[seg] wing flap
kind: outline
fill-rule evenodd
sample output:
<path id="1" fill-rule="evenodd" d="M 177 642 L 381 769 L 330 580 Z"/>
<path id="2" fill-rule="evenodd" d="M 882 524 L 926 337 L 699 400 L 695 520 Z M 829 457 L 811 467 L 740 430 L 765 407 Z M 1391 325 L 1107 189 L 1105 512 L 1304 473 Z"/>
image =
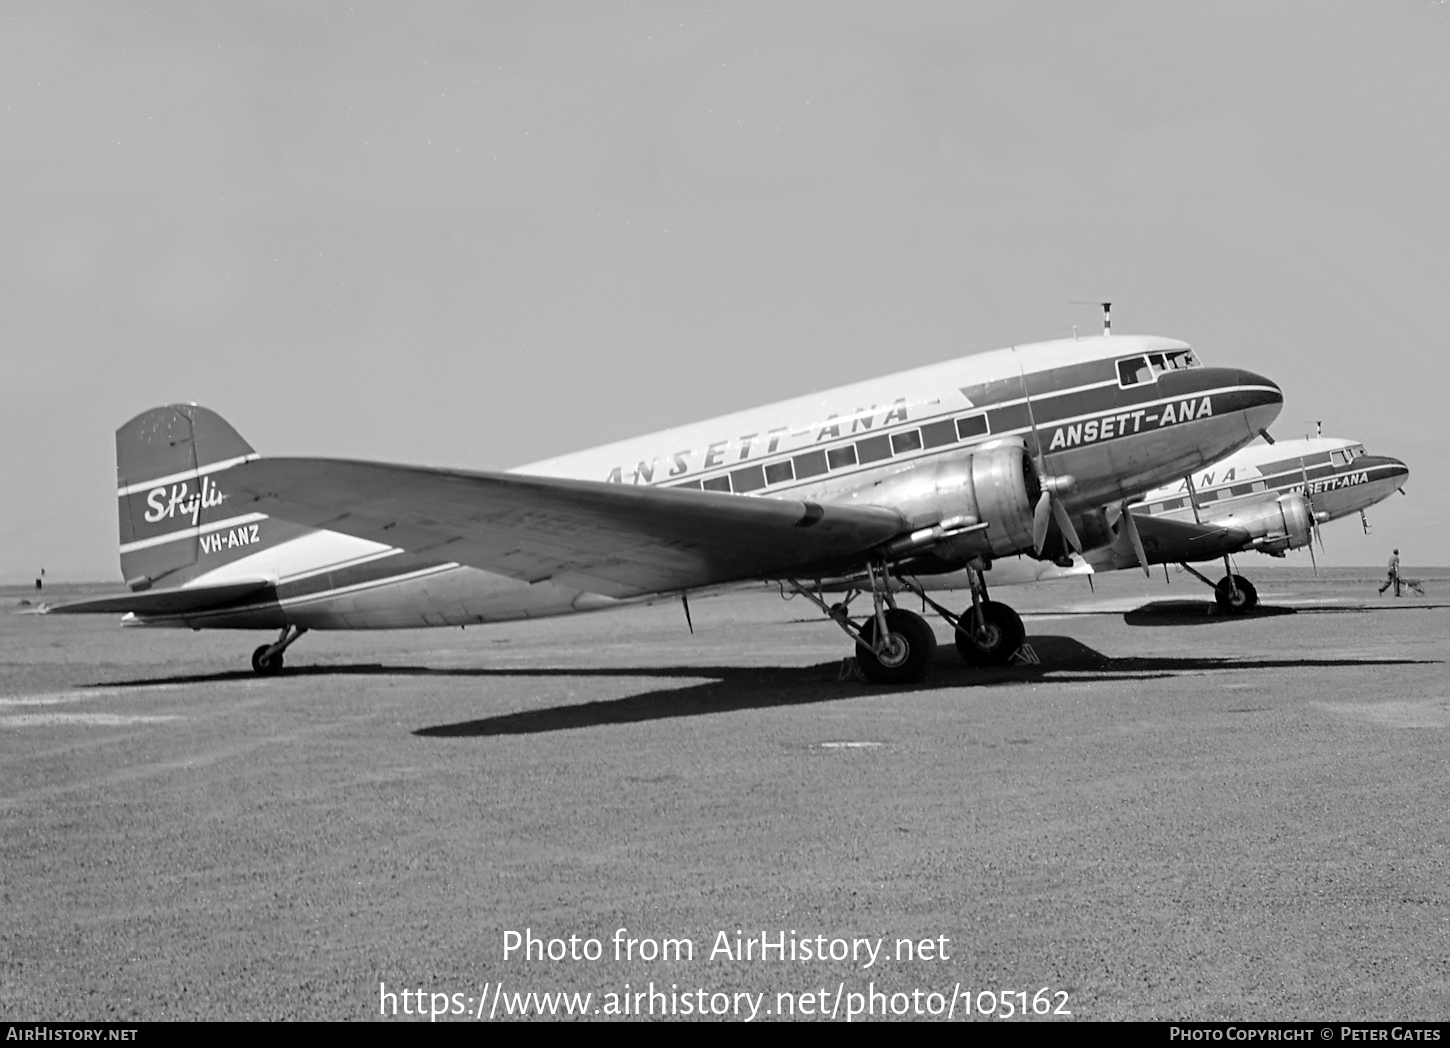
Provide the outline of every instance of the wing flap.
<path id="1" fill-rule="evenodd" d="M 902 531 L 906 524 L 897 512 L 879 507 L 845 507 L 790 500 L 498 473 L 473 472 L 344 460 L 268 457 L 232 468 L 226 475 L 229 503 L 313 527 L 341 532 L 532 582 L 551 581 L 617 597 L 821 570 L 852 560 Z"/>

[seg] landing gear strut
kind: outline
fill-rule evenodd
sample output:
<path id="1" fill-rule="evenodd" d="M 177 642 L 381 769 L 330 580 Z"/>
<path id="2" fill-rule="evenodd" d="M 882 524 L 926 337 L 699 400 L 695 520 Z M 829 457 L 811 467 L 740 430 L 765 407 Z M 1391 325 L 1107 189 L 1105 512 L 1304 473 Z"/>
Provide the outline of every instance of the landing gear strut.
<path id="1" fill-rule="evenodd" d="M 935 635 L 929 623 L 922 616 L 904 609 L 892 608 L 884 612 L 886 631 L 884 644 L 876 645 L 877 627 L 875 617 L 869 618 L 862 624 L 857 645 L 857 658 L 863 674 L 871 681 L 879 683 L 910 683 L 923 679 L 937 645 Z"/>
<path id="2" fill-rule="evenodd" d="M 1006 665 L 1025 641 L 1025 627 L 1016 612 L 1010 607 L 999 602 L 982 601 L 977 609 L 969 609 L 958 621 L 955 631 L 956 646 L 963 659 L 972 664 L 997 666 Z M 982 621 L 981 626 L 975 629 L 965 628 L 974 610 L 979 611 Z"/>
<path id="3" fill-rule="evenodd" d="M 260 646 L 254 650 L 251 660 L 253 671 L 262 676 L 268 676 L 280 673 L 283 667 L 285 650 L 308 630 L 304 627 L 290 626 L 283 628 L 276 643 Z"/>
<path id="4" fill-rule="evenodd" d="M 1215 583 L 1186 563 L 1179 565 L 1184 569 L 1214 589 L 1216 603 L 1223 612 L 1230 614 L 1245 614 L 1257 607 L 1259 600 L 1255 587 L 1248 579 L 1233 572 L 1227 556 L 1224 558 L 1226 573 L 1225 577 Z"/>
<path id="5" fill-rule="evenodd" d="M 879 683 L 912 683 L 925 677 L 937 644 L 930 624 L 921 616 L 896 606 L 885 562 L 867 567 L 874 610 L 858 626 L 849 619 L 849 603 L 859 591 L 853 591 L 840 603 L 828 606 L 819 594 L 819 579 L 814 592 L 795 580 L 788 580 L 797 593 L 805 595 L 857 642 L 857 663 L 868 680 Z M 915 580 L 898 575 L 895 582 L 920 598 L 953 627 L 956 646 L 965 661 L 978 665 L 1007 665 L 1024 647 L 1025 629 L 1019 616 L 1009 606 L 988 600 L 983 561 L 977 559 L 967 569 L 973 604 L 959 616 L 931 598 Z"/>
<path id="6" fill-rule="evenodd" d="M 903 583 L 933 607 L 941 617 L 953 627 L 955 644 L 961 657 L 970 664 L 985 666 L 1006 666 L 1023 646 L 1026 635 L 1022 620 L 1010 606 L 989 600 L 981 564 L 974 564 L 967 569 L 972 605 L 959 616 L 932 600 L 919 588 Z"/>
<path id="7" fill-rule="evenodd" d="M 816 604 L 856 642 L 857 661 L 862 673 L 870 682 L 891 684 L 914 683 L 925 678 L 936 648 L 936 639 L 929 623 L 920 615 L 896 606 L 885 564 L 868 565 L 873 611 L 858 625 L 849 619 L 848 606 L 852 595 L 836 605 L 828 606 L 820 596 L 795 580 L 790 580 L 792 587 Z"/>

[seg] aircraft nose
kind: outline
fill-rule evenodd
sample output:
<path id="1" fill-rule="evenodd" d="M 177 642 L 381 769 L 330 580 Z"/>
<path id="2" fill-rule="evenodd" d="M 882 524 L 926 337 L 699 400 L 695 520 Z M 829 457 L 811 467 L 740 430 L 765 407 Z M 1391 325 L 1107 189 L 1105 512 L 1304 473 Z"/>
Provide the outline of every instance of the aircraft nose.
<path id="1" fill-rule="evenodd" d="M 1395 487 L 1401 487 L 1407 481 L 1409 472 L 1407 465 L 1402 460 L 1386 456 L 1364 455 L 1354 460 L 1354 468 L 1370 471 L 1372 480 L 1392 480 Z"/>
<path id="2" fill-rule="evenodd" d="M 1276 405 L 1282 408 L 1283 398 L 1282 391 L 1276 383 L 1264 376 L 1254 372 L 1238 369 L 1236 372 L 1237 384 L 1254 397 L 1251 402 L 1251 406 L 1263 406 Z"/>
<path id="3" fill-rule="evenodd" d="M 1250 430 L 1256 433 L 1266 428 L 1278 417 L 1283 405 L 1283 395 L 1279 385 L 1266 377 L 1251 371 L 1235 369 L 1235 396 L 1245 414 Z"/>

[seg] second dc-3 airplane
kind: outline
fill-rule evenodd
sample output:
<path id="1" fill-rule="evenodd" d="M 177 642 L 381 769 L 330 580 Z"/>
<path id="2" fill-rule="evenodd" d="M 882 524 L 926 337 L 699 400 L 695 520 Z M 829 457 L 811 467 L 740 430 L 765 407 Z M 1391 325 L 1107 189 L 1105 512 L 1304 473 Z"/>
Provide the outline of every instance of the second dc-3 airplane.
<path id="1" fill-rule="evenodd" d="M 1228 556 L 1252 550 L 1281 558 L 1286 551 L 1308 547 L 1311 556 L 1320 525 L 1363 510 L 1402 489 L 1410 471 L 1398 458 L 1368 455 L 1363 443 L 1323 436 L 1252 445 L 1175 484 L 1149 492 L 1142 503 L 1132 507 L 1148 564 L 1175 562 L 1215 590 L 1216 603 L 1230 614 L 1249 611 L 1259 603 L 1253 583 L 1228 569 Z M 1084 553 L 1084 559 L 1096 570 L 1133 567 L 1143 563 L 1128 543 L 1120 539 Z M 1225 561 L 1226 575 L 1215 584 L 1188 563 L 1221 559 Z M 1173 526 L 1185 520 L 1217 529 L 1188 537 Z"/>
<path id="2" fill-rule="evenodd" d="M 937 642 L 929 622 L 894 601 L 900 587 L 926 596 L 920 578 L 965 573 L 972 602 L 959 616 L 934 602 L 969 661 L 1003 663 L 1022 645 L 1022 622 L 1008 606 L 988 599 L 983 574 L 993 559 L 1023 553 L 1067 562 L 1068 552 L 1123 543 L 1149 561 L 1130 503 L 1243 447 L 1275 420 L 1283 404 L 1279 387 L 1257 373 L 1200 364 L 1186 343 L 1157 336 L 1100 336 L 1019 346 L 973 355 L 527 465 L 504 473 L 315 458 L 260 457 L 218 414 L 196 405 L 158 406 L 116 431 L 121 567 L 131 593 L 53 607 L 54 612 L 120 612 L 133 625 L 280 630 L 277 640 L 255 649 L 252 667 L 262 675 L 280 670 L 285 650 L 309 629 L 372 629 L 467 625 L 591 610 L 764 579 L 805 595 L 852 638 L 863 674 L 879 682 L 911 682 L 924 676 Z M 1151 527 L 1182 542 L 1223 529 L 1163 515 Z M 844 588 L 870 597 L 859 616 L 828 596 Z"/>

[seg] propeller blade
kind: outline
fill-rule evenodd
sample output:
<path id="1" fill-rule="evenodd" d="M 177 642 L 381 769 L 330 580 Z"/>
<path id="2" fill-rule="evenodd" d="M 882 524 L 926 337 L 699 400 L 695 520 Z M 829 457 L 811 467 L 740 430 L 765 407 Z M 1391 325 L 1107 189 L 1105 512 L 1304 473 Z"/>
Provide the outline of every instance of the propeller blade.
<path id="1" fill-rule="evenodd" d="M 1082 544 L 1069 515 L 1066 510 L 1064 504 L 1058 499 L 1054 497 L 1051 501 L 1053 513 L 1060 529 L 1069 546 L 1077 553 L 1082 554 Z"/>
<path id="2" fill-rule="evenodd" d="M 1315 556 L 1313 543 L 1311 542 L 1308 546 L 1311 559 L 1311 563 L 1314 574 L 1317 578 L 1317 560 Z"/>
<path id="3" fill-rule="evenodd" d="M 1149 563 L 1135 520 L 1126 503 L 1122 507 L 1122 521 L 1133 549 L 1147 577 L 1151 577 Z"/>
<path id="4" fill-rule="evenodd" d="M 1043 551 L 1048 528 L 1051 509 L 1052 497 L 1049 491 L 1044 490 L 1040 496 L 1034 511 L 1033 532 L 1034 547 L 1039 556 Z"/>

